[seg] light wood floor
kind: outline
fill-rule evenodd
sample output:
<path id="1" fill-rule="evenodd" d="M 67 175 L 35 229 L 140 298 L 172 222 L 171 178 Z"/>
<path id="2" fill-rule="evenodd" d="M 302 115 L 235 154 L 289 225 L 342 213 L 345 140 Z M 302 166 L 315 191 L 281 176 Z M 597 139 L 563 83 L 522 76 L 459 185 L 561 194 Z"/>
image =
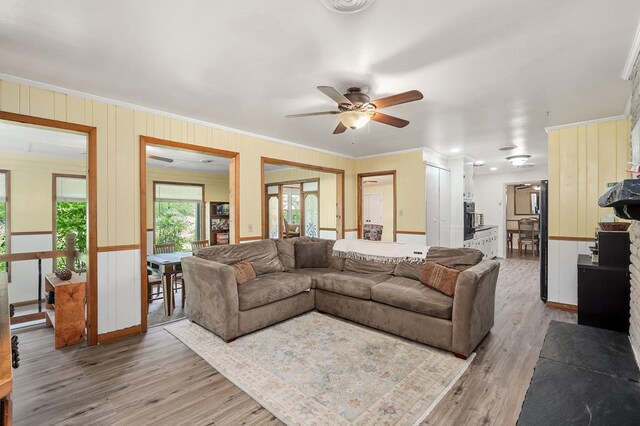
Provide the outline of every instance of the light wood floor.
<path id="1" fill-rule="evenodd" d="M 156 326 L 145 335 L 128 338 L 109 344 L 93 347 L 77 347 L 54 351 L 51 329 L 40 329 L 18 332 L 20 339 L 21 367 L 15 371 L 14 416 L 16 425 L 57 424 L 119 424 L 136 425 L 153 423 L 159 425 L 188 424 L 279 424 L 277 419 L 163 329 Z M 515 424 L 549 321 L 553 319 L 575 322 L 575 314 L 546 308 L 538 298 L 538 262 L 522 260 L 503 260 L 501 264 L 500 278 L 497 291 L 495 327 L 477 350 L 477 356 L 466 373 L 429 416 L 426 423 L 436 425 Z"/>

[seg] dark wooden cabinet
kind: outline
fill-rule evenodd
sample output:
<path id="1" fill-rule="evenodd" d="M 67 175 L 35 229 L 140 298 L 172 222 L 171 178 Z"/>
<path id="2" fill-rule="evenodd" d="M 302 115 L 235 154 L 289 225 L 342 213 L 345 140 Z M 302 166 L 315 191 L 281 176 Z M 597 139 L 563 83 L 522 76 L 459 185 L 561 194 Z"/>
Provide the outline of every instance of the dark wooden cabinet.
<path id="1" fill-rule="evenodd" d="M 618 331 L 628 333 L 629 329 L 630 305 L 630 275 L 628 267 L 602 266 L 591 262 L 591 257 L 587 255 L 580 255 L 578 261 L 578 324 Z"/>

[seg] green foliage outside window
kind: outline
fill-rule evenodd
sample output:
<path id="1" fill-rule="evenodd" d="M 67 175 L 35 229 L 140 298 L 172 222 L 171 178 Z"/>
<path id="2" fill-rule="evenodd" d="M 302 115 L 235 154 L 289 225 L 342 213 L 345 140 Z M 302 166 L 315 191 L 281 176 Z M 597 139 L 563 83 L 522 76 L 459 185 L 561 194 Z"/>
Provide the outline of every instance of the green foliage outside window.
<path id="1" fill-rule="evenodd" d="M 199 219 L 200 203 L 191 202 L 169 201 L 164 201 L 155 203 L 155 244 L 165 244 L 174 243 L 177 251 L 186 251 L 191 250 L 190 242 L 195 241 L 200 239 L 200 226 Z"/>
<path id="2" fill-rule="evenodd" d="M 56 228 L 57 232 L 56 239 L 56 250 L 66 250 L 66 235 L 73 232 L 76 236 L 76 250 L 83 254 L 87 254 L 87 206 L 86 202 L 64 202 L 58 201 L 56 204 Z M 66 264 L 64 258 L 58 258 L 56 267 L 60 268 L 64 268 Z M 77 270 L 82 268 L 81 260 L 75 264 Z"/>

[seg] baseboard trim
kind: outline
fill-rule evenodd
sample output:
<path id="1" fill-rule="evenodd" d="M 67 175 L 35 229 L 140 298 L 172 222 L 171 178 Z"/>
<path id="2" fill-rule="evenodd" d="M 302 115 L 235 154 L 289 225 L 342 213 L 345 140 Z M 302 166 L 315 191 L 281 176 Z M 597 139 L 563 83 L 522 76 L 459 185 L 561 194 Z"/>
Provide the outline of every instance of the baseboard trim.
<path id="1" fill-rule="evenodd" d="M 546 304 L 547 307 L 557 309 L 569 311 L 573 312 L 577 312 L 577 305 L 559 303 L 557 302 L 547 301 Z"/>
<path id="2" fill-rule="evenodd" d="M 98 334 L 98 344 L 106 343 L 129 336 L 133 335 L 142 334 L 142 326 L 140 325 L 130 327 L 126 328 L 105 333 Z"/>

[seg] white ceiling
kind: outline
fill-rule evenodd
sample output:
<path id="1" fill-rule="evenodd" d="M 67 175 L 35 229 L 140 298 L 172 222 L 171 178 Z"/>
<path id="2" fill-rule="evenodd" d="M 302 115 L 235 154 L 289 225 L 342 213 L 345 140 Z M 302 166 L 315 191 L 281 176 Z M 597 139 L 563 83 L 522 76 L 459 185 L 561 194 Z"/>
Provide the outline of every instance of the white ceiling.
<path id="1" fill-rule="evenodd" d="M 146 162 L 148 167 L 153 168 L 174 169 L 198 172 L 203 172 L 225 174 L 229 171 L 229 158 L 215 156 L 195 151 L 177 149 L 151 145 L 147 145 L 146 150 L 147 155 L 152 155 L 174 160 L 172 162 L 168 162 L 151 158 L 147 158 Z"/>
<path id="2" fill-rule="evenodd" d="M 510 168 L 497 148 L 513 142 L 520 147 L 515 153 L 530 153 L 532 163 L 546 164 L 546 137 L 544 127 L 623 114 L 631 86 L 620 77 L 640 16 L 640 3 L 636 0 L 479 0 L 379 1 L 360 14 L 342 15 L 330 12 L 317 0 L 255 0 L 216 2 L 201 0 L 171 1 L 3 0 L 0 4 L 0 72 L 195 118 L 247 131 L 349 155 L 360 156 L 426 146 L 447 155 L 453 149 L 487 163 L 486 167 Z M 355 145 L 350 132 L 336 136 L 331 134 L 338 120 L 335 116 L 285 119 L 284 114 L 333 109 L 333 103 L 314 88 L 318 85 L 333 85 L 342 91 L 351 85 L 366 86 L 373 98 L 417 88 L 426 95 L 423 101 L 389 108 L 384 112 L 411 120 L 410 126 L 399 130 L 375 122 L 357 132 Z"/>
<path id="3" fill-rule="evenodd" d="M 0 152 L 30 154 L 42 157 L 51 157 L 73 159 L 86 161 L 86 135 L 40 127 L 19 124 L 0 120 Z"/>

